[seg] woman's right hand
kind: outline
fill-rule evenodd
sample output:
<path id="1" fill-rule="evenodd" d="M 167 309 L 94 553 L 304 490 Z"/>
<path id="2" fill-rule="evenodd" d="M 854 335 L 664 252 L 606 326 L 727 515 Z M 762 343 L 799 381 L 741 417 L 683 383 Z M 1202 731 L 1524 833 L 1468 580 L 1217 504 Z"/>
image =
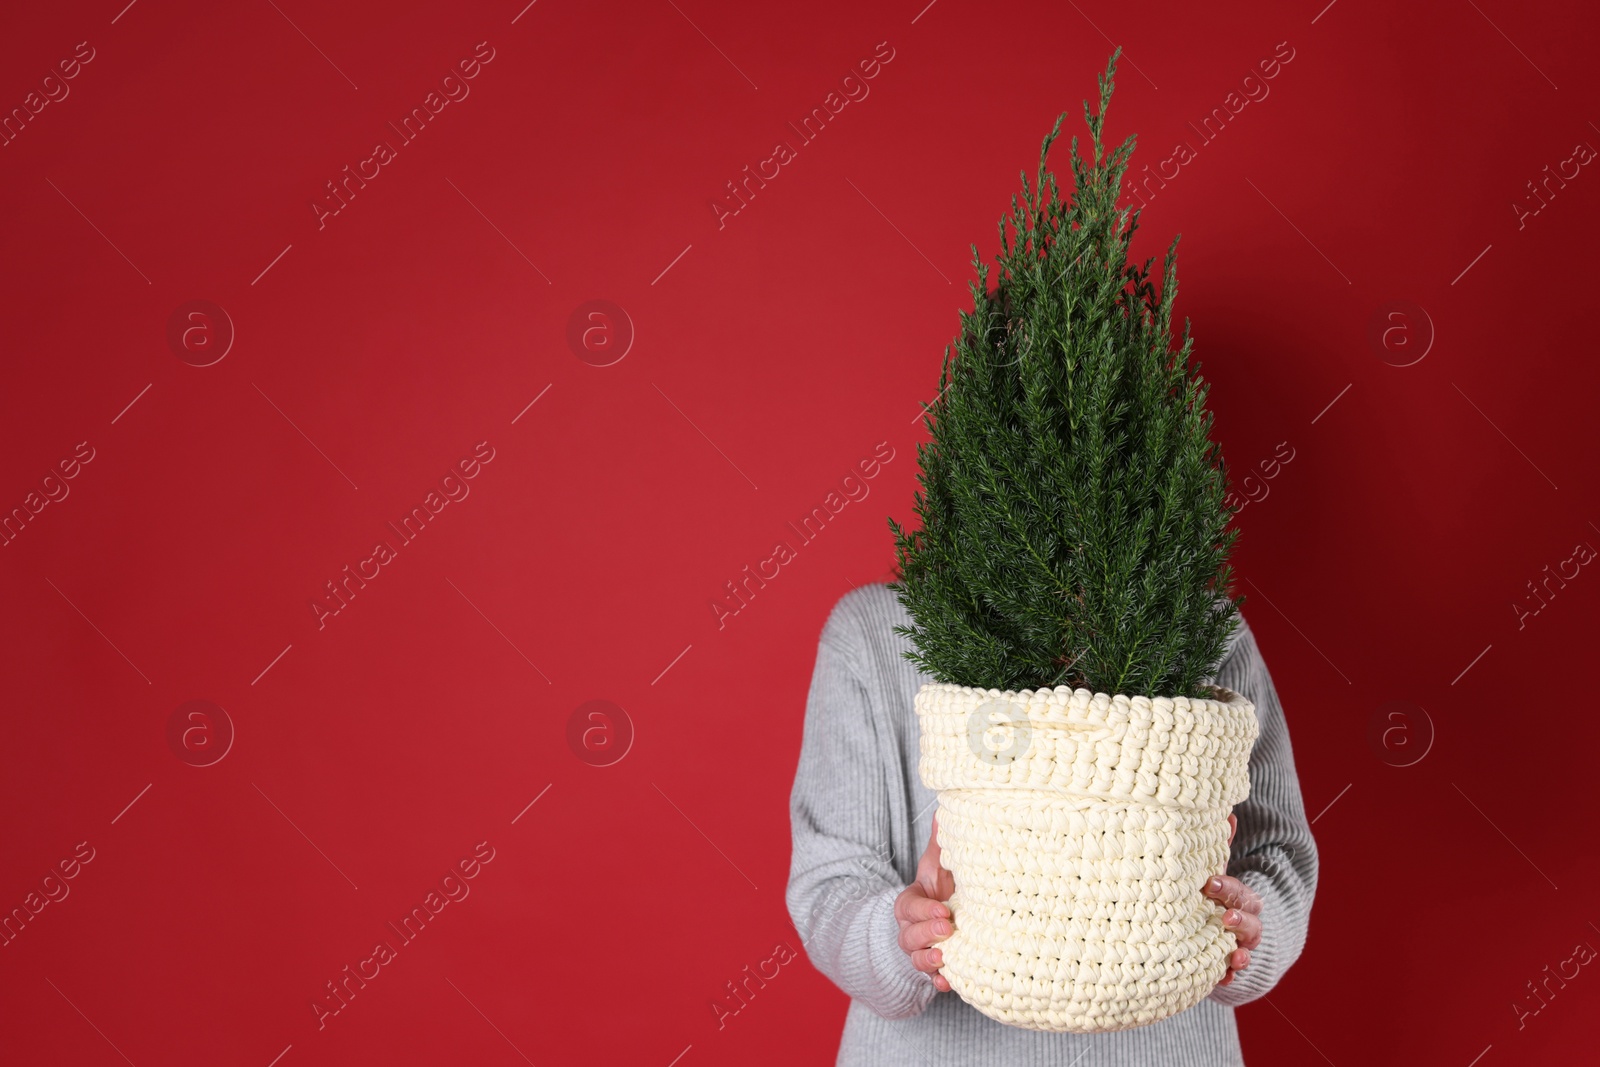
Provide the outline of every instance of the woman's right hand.
<path id="1" fill-rule="evenodd" d="M 943 962 L 941 949 L 933 946 L 953 933 L 951 910 L 943 901 L 949 900 L 955 889 L 952 873 L 941 865 L 941 851 L 937 841 L 937 813 L 933 820 L 929 843 L 919 862 L 916 878 L 895 900 L 894 914 L 900 926 L 899 946 L 910 955 L 915 968 L 930 975 L 934 984 L 941 992 L 950 990 L 949 982 L 937 971 Z"/>

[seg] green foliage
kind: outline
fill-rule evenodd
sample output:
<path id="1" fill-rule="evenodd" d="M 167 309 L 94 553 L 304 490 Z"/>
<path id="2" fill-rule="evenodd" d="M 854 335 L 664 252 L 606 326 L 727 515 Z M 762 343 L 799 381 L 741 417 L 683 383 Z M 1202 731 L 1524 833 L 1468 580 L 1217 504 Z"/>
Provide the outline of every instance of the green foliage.
<path id="1" fill-rule="evenodd" d="M 1092 137 L 1093 163 L 1079 158 L 1077 137 L 1071 141 L 1075 194 L 1065 203 L 1044 163 L 1066 113 L 1044 140 L 1035 184 L 1022 174 L 1022 194 L 999 226 L 996 290 L 988 292 L 988 270 L 973 245 L 973 312 L 961 312 L 961 331 L 945 353 L 939 393 L 925 414 L 932 440 L 918 448 L 921 471 L 916 506 L 922 529 L 910 533 L 889 518 L 896 542 L 896 592 L 916 625 L 896 628 L 916 646 L 905 654 L 938 681 L 1007 691 L 1069 685 L 1107 693 L 1204 696 L 1199 681 L 1216 670 L 1244 598 L 1229 596 L 1232 513 L 1224 506 L 1227 474 L 1204 402 L 1209 388 L 1190 361 L 1189 323 L 1175 353 L 1170 327 L 1176 284 L 1176 237 L 1166 253 L 1161 288 L 1150 273 L 1153 257 L 1140 266 L 1126 260 L 1140 213 L 1115 207 L 1135 136 L 1106 155 L 1100 138 L 1120 47 L 1100 78 L 1100 114 L 1083 111 Z"/>

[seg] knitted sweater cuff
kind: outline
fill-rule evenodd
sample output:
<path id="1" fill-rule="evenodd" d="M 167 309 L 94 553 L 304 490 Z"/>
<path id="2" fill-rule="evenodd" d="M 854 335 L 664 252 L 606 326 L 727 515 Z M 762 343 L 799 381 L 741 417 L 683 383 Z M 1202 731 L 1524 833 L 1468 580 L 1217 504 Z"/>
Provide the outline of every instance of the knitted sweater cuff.
<path id="1" fill-rule="evenodd" d="M 841 957 L 866 961 L 870 973 L 862 976 L 860 987 L 869 990 L 868 995 L 860 999 L 877 1014 L 888 1019 L 905 1019 L 921 1014 L 938 991 L 930 975 L 916 969 L 909 954 L 899 946 L 900 927 L 893 910 L 895 901 L 901 891 L 891 887 L 881 891 L 864 902 L 862 920 L 853 927 L 864 932 L 865 944 L 845 947 Z"/>

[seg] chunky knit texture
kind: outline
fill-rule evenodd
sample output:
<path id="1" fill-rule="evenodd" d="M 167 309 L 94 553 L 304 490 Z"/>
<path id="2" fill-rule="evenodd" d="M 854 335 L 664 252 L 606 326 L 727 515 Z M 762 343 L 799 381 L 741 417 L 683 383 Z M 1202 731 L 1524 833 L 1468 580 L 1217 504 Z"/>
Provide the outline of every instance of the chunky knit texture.
<path id="1" fill-rule="evenodd" d="M 1224 908 L 1195 889 L 1227 866 L 1227 814 L 1249 791 L 1247 759 L 1259 731 L 1252 704 L 1236 692 L 1218 690 L 1216 699 L 1095 693 L 1065 686 L 1014 693 L 931 682 L 919 690 L 914 704 L 921 724 L 920 778 L 938 793 L 940 861 L 953 874 L 956 890 L 949 903 L 956 932 L 942 944 L 943 974 L 960 997 L 996 1021 L 1032 1029 L 1092 1033 L 1148 1025 L 1195 1005 L 1223 976 L 1236 939 L 1220 922 Z"/>
<path id="2" fill-rule="evenodd" d="M 837 601 L 822 630 L 807 703 L 801 750 L 791 800 L 793 847 L 787 906 L 812 963 L 851 998 L 837 1060 L 839 1067 L 907 1065 L 1077 1067 L 1159 1064 L 1165 1067 L 1235 1067 L 1243 1062 L 1232 1008 L 1268 994 L 1303 950 L 1317 877 L 1317 854 L 1302 802 L 1288 734 L 1275 689 L 1244 616 L 1216 674 L 1206 680 L 1239 694 L 1253 704 L 1259 732 L 1248 762 L 1249 796 L 1233 809 L 1239 823 L 1226 868 L 1263 897 L 1263 938 L 1249 965 L 1226 987 L 1214 988 L 1193 1007 L 1149 1025 L 1098 1034 L 1054 1033 L 1000 1024 L 952 993 L 940 993 L 899 947 L 892 902 L 912 879 L 930 833 L 938 796 L 919 777 L 921 731 L 914 704 L 919 691 L 934 680 L 903 657 L 908 640 L 891 629 L 911 621 L 891 589 L 881 582 L 852 591 Z"/>

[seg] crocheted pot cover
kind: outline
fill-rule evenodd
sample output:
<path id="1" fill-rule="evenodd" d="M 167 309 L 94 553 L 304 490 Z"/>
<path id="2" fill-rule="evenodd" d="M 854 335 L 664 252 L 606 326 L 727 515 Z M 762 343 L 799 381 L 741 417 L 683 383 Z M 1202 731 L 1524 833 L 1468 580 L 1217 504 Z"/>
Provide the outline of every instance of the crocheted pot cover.
<path id="1" fill-rule="evenodd" d="M 1085 1033 L 1126 1029 L 1158 1021 L 1196 1004 L 1223 978 L 1236 936 L 1220 924 L 1225 909 L 1201 892 L 1207 877 L 1225 872 L 1229 852 L 1227 814 L 1249 794 L 1248 758 L 1260 730 L 1252 703 L 1236 692 L 1212 685 L 1216 699 L 1111 695 L 1066 687 L 1010 692 L 929 682 L 914 702 L 921 728 L 919 772 L 925 785 L 938 791 L 938 845 L 956 886 L 949 903 L 955 932 L 942 942 L 942 973 L 961 998 L 994 1020 L 1028 1029 Z"/>

